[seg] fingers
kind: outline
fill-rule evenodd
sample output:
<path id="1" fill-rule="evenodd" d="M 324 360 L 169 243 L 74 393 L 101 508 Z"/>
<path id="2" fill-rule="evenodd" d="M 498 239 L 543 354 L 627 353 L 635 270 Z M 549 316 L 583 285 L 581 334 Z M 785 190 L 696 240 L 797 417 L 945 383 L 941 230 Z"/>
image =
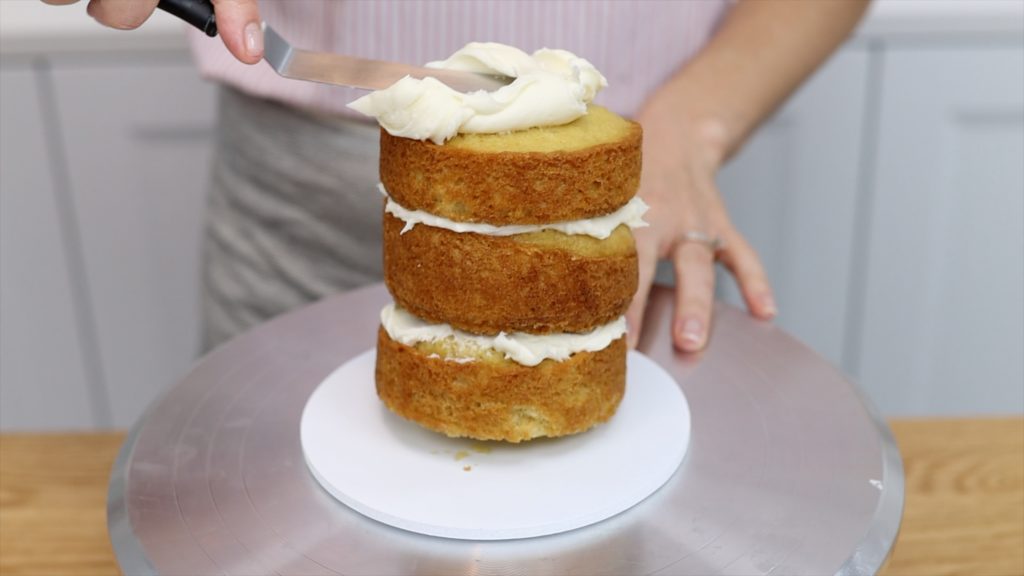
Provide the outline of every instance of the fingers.
<path id="1" fill-rule="evenodd" d="M 749 310 L 756 317 L 763 319 L 769 319 L 778 314 L 772 290 L 759 257 L 742 235 L 733 229 L 725 235 L 726 248 L 719 256 L 720 261 L 730 270 L 737 282 Z"/>
<path id="2" fill-rule="evenodd" d="M 714 273 L 714 254 L 707 246 L 694 242 L 680 242 L 675 247 L 672 254 L 676 272 L 676 295 L 675 316 L 672 326 L 672 336 L 675 346 L 681 350 L 691 352 L 701 350 L 707 342 L 713 303 L 715 278 Z"/>
<path id="3" fill-rule="evenodd" d="M 218 32 L 227 48 L 239 61 L 249 64 L 257 63 L 262 59 L 264 49 L 263 34 L 259 12 L 256 0 L 213 0 L 215 10 Z"/>
<path id="4" fill-rule="evenodd" d="M 263 57 L 264 43 L 259 12 L 256 0 L 213 0 L 218 32 L 230 52 L 239 60 L 245 63 L 252 64 L 259 62 Z M 150 17 L 157 6 L 159 0 L 90 0 L 86 11 L 98 21 L 113 28 L 128 30 L 137 28 Z M 68 3 L 67 0 L 46 0 L 52 3 Z"/>
<path id="5" fill-rule="evenodd" d="M 101 23 L 112 28 L 124 30 L 131 30 L 139 27 L 150 17 L 157 6 L 159 0 L 90 0 L 87 9 L 87 13 Z"/>
<path id="6" fill-rule="evenodd" d="M 651 235 L 640 232 L 637 235 L 637 253 L 639 274 L 637 291 L 629 308 L 626 315 L 628 329 L 627 334 L 627 343 L 630 349 L 636 347 L 641 332 L 644 312 L 657 267 L 657 253 L 656 242 Z"/>

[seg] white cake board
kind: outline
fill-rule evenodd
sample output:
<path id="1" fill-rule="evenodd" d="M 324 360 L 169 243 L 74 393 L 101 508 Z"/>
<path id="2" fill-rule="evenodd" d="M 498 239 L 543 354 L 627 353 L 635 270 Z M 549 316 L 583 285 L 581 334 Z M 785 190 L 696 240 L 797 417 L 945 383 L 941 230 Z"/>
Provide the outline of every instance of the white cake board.
<path id="1" fill-rule="evenodd" d="M 542 439 L 516 444 L 453 439 L 427 430 L 388 411 L 376 396 L 374 381 L 375 351 L 371 349 L 357 356 L 330 374 L 311 395 L 301 417 L 301 443 L 307 464 L 317 480 L 332 496 L 364 515 L 394 527 L 428 535 L 471 540 L 505 540 L 554 534 L 593 524 L 627 510 L 658 490 L 674 473 L 685 456 L 690 436 L 690 411 L 686 400 L 672 376 L 640 352 L 628 353 L 626 393 L 613 419 L 583 434 L 557 439 Z"/>

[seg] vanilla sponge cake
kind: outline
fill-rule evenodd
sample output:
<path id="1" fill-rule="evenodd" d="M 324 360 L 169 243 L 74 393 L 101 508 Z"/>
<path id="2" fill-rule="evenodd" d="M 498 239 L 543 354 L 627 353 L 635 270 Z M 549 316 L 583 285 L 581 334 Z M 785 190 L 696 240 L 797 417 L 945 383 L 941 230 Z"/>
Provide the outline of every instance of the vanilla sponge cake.
<path id="1" fill-rule="evenodd" d="M 510 47 L 493 44 L 471 44 L 437 66 L 515 77 L 514 82 L 494 92 L 458 93 L 432 78 L 406 78 L 349 105 L 381 123 L 381 190 L 386 196 L 384 212 L 384 264 L 386 285 L 396 301 L 382 310 L 376 358 L 376 390 L 383 403 L 396 414 L 448 436 L 517 442 L 543 436 L 555 437 L 582 432 L 612 417 L 624 394 L 626 361 L 624 313 L 637 287 L 636 249 L 631 229 L 641 225 L 646 206 L 634 196 L 639 185 L 642 135 L 639 126 L 589 102 L 606 81 L 588 62 L 565 51 L 543 49 L 529 55 Z"/>
<path id="2" fill-rule="evenodd" d="M 384 214 L 384 277 L 389 290 L 398 304 L 425 320 L 451 324 L 461 330 L 491 335 L 503 331 L 522 331 L 534 333 L 581 332 L 611 321 L 625 313 L 637 286 L 637 260 L 634 239 L 627 225 L 619 225 L 608 238 L 601 240 L 585 235 L 569 235 L 550 230 L 509 236 L 494 236 L 459 232 L 428 226 L 417 226 L 403 234 L 404 222 L 391 214 Z"/>
<path id="3" fill-rule="evenodd" d="M 623 396 L 625 385 L 625 353 L 624 326 L 606 325 L 598 330 L 596 350 L 581 350 L 561 359 L 546 358 L 533 365 L 523 364 L 490 345 L 478 342 L 472 335 L 455 333 L 433 340 L 402 342 L 388 332 L 395 329 L 389 316 L 412 316 L 396 308 L 385 309 L 378 335 L 375 377 L 378 396 L 390 410 L 429 429 L 454 437 L 517 442 L 544 436 L 555 437 L 582 432 L 609 419 L 614 413 Z"/>
<path id="4" fill-rule="evenodd" d="M 635 194 L 639 185 L 642 135 L 639 125 L 598 106 L 590 105 L 587 114 L 566 125 L 538 127 L 506 134 L 459 134 L 443 145 L 393 136 L 385 130 L 381 131 L 380 176 L 385 188 L 394 200 L 406 208 L 425 211 L 457 221 L 482 222 L 496 225 L 544 223 L 583 219 L 611 213 L 627 203 Z"/>
<path id="5" fill-rule="evenodd" d="M 384 217 L 384 279 L 401 312 L 419 321 L 428 331 L 439 326 L 463 332 L 461 340 L 447 335 L 431 340 L 400 342 L 384 322 L 378 337 L 376 384 L 379 397 L 394 413 L 449 436 L 516 442 L 542 436 L 555 437 L 582 432 L 612 417 L 625 389 L 625 323 L 622 317 L 636 290 L 638 280 L 636 250 L 630 226 L 642 225 L 643 202 L 634 199 L 640 164 L 620 166 L 618 176 L 632 188 L 594 217 L 586 210 L 562 212 L 569 218 L 533 225 L 520 222 L 498 225 L 482 217 L 483 225 L 435 214 L 438 205 L 453 206 L 448 189 L 434 193 L 439 203 L 426 210 L 405 208 L 383 181 L 383 190 L 388 196 Z M 543 343 L 608 331 L 612 325 L 618 330 L 595 350 L 580 349 L 530 365 L 506 350 L 498 350 L 480 336 L 496 335 L 495 340 L 508 339 L 511 332 Z M 560 151 L 529 152 L 536 159 Z M 586 147 L 597 164 L 602 152 Z M 382 165 L 389 161 L 387 148 L 382 145 Z M 559 176 L 567 181 L 576 177 L 568 170 Z M 463 151 L 464 156 L 493 154 Z M 633 143 L 639 156 L 639 137 Z"/>

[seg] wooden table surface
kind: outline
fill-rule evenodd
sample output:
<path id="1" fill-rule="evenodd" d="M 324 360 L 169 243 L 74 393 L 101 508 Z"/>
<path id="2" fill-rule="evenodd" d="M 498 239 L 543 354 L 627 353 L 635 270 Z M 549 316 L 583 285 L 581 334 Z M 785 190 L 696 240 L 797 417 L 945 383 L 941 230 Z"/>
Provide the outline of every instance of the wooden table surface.
<path id="1" fill-rule="evenodd" d="M 1024 418 L 897 421 L 891 423 L 902 453 L 907 476 L 905 513 L 899 539 L 884 574 L 924 576 L 956 575 L 997 576 L 1024 575 Z M 0 574 L 7 576 L 32 575 L 115 575 L 118 569 L 106 534 L 105 509 L 108 476 L 124 434 L 21 435 L 13 434 L 0 435 Z"/>

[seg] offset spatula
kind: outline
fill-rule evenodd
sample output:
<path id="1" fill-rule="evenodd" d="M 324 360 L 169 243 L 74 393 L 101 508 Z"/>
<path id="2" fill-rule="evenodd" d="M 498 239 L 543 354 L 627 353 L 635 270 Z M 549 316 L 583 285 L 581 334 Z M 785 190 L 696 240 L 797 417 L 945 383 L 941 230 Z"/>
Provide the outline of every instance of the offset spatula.
<path id="1" fill-rule="evenodd" d="M 417 78 L 434 77 L 459 92 L 470 92 L 478 90 L 494 90 L 508 84 L 513 79 L 502 76 L 495 76 L 456 71 L 434 69 L 378 60 L 373 60 L 328 53 L 320 53 L 294 48 L 271 27 L 263 22 L 264 38 L 264 58 L 281 76 L 293 79 L 368 89 L 384 89 L 406 76 Z M 209 0 L 160 0 L 158 7 L 194 26 L 211 37 L 218 35 L 213 5 Z"/>

